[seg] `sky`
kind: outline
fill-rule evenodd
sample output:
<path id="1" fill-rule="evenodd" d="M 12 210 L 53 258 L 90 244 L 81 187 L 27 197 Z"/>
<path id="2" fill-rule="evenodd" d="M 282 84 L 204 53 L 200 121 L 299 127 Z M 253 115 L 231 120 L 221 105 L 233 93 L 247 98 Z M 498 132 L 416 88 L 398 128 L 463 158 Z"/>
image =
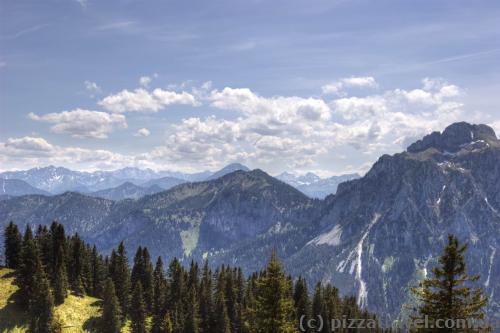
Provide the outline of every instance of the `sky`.
<path id="1" fill-rule="evenodd" d="M 365 171 L 382 155 L 403 151 L 413 141 L 432 131 L 441 131 L 456 120 L 488 124 L 500 132 L 500 3 L 496 1 L 425 0 L 421 1 L 319 0 L 223 0 L 106 0 L 0 0 L 0 171 L 55 165 L 80 170 L 109 170 L 127 166 L 188 172 L 216 169 L 235 161 L 276 174 L 285 171 L 300 173 L 311 171 L 324 176 Z"/>

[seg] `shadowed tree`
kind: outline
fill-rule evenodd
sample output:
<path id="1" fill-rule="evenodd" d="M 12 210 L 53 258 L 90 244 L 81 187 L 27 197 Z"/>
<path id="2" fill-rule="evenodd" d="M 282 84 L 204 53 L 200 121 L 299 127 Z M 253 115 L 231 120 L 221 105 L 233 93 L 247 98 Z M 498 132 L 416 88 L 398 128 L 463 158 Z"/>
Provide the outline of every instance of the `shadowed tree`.
<path id="1" fill-rule="evenodd" d="M 102 315 L 100 323 L 100 328 L 102 333 L 120 333 L 122 323 L 121 318 L 121 310 L 115 290 L 114 284 L 111 278 L 108 278 L 106 281 L 103 294 L 103 308 Z"/>
<path id="2" fill-rule="evenodd" d="M 22 238 L 17 225 L 12 222 L 11 221 L 5 230 L 4 248 L 5 250 L 5 255 L 6 267 L 13 269 L 17 269 L 20 267 L 21 263 Z"/>

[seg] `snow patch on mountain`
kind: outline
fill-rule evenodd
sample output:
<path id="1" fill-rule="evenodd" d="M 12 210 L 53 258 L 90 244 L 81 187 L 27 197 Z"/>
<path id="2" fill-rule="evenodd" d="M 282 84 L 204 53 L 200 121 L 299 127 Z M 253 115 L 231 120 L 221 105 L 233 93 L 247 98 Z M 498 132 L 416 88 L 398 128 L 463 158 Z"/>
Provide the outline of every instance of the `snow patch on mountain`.
<path id="1" fill-rule="evenodd" d="M 342 236 L 342 230 L 341 226 L 337 223 L 330 231 L 320 235 L 315 238 L 307 243 L 307 245 L 320 245 L 324 244 L 332 246 L 336 246 L 340 244 L 341 234 Z"/>
<path id="2" fill-rule="evenodd" d="M 496 253 L 496 248 L 495 248 L 491 246 L 490 247 L 492 250 L 492 252 L 489 259 L 489 265 L 488 276 L 484 284 L 486 286 L 484 287 L 488 287 L 490 283 L 490 279 L 493 263 L 494 258 Z"/>
<path id="3" fill-rule="evenodd" d="M 366 286 L 366 282 L 362 279 L 362 270 L 363 264 L 362 260 L 363 252 L 364 241 L 368 236 L 372 228 L 381 218 L 381 214 L 375 212 L 375 214 L 363 235 L 353 250 L 349 254 L 346 260 L 341 261 L 337 267 L 337 271 L 344 272 L 346 267 L 349 262 L 351 263 L 349 274 L 353 275 L 354 274 L 359 286 L 358 293 L 357 302 L 360 307 L 364 309 L 367 305 L 368 299 L 368 291 Z"/>

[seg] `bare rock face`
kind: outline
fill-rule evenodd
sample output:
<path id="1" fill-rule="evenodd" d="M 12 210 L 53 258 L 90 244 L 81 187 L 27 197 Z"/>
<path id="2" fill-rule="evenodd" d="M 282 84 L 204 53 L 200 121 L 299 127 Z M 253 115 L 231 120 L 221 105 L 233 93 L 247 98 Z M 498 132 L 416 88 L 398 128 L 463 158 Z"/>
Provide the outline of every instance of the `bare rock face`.
<path id="1" fill-rule="evenodd" d="M 449 152 L 453 153 L 459 151 L 465 145 L 477 142 L 485 142 L 485 143 L 497 145 L 499 142 L 493 129 L 486 125 L 474 125 L 464 122 L 455 123 L 447 127 L 442 133 L 434 132 L 420 140 L 410 145 L 407 149 L 408 152 L 414 153 L 423 151 L 430 148 L 434 148 L 442 152 Z"/>
<path id="2" fill-rule="evenodd" d="M 308 244 L 287 260 L 287 265 L 296 274 L 306 275 L 310 281 L 318 280 L 329 281 L 339 286 L 343 294 L 357 294 L 359 304 L 379 314 L 382 319 L 389 321 L 406 316 L 403 304 L 414 305 L 409 290 L 430 272 L 450 233 L 457 235 L 460 240 L 469 244 L 467 262 L 471 274 L 481 274 L 480 285 L 491 298 L 489 312 L 491 316 L 500 314 L 500 281 L 497 277 L 500 271 L 500 152 L 495 133 L 488 126 L 459 123 L 450 126 L 442 133 L 433 133 L 409 147 L 407 152 L 389 156 L 384 154 L 364 177 L 341 185 L 336 195 L 325 202 L 325 213 L 318 222 L 322 229 Z"/>

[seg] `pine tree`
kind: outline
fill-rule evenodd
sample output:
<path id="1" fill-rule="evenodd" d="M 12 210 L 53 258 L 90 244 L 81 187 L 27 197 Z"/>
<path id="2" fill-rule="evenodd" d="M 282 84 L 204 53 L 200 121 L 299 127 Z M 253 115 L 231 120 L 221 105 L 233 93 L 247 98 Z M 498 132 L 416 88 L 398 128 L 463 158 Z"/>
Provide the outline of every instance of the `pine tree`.
<path id="1" fill-rule="evenodd" d="M 129 304 L 130 288 L 130 273 L 129 269 L 127 256 L 125 248 L 123 242 L 121 242 L 118 247 L 117 251 L 113 251 L 111 255 L 110 263 L 109 268 L 109 274 L 115 285 L 116 293 L 121 307 L 122 319 L 126 318 L 127 313 Z"/>
<path id="2" fill-rule="evenodd" d="M 311 318 L 311 313 L 309 296 L 305 279 L 299 277 L 296 282 L 294 290 L 294 304 L 296 315 L 297 324 L 302 318 L 304 323 Z"/>
<path id="3" fill-rule="evenodd" d="M 30 332 L 35 333 L 52 333 L 54 321 L 53 305 L 53 300 L 50 289 L 49 282 L 45 275 L 40 259 L 38 259 L 37 268 L 34 278 L 36 286 L 30 302 L 29 312 L 31 321 L 30 324 Z"/>
<path id="4" fill-rule="evenodd" d="M 202 274 L 202 278 L 200 288 L 200 309 L 199 307 L 200 315 L 200 329 L 203 333 L 207 333 L 211 332 L 210 328 L 211 324 L 213 308 L 212 289 L 212 273 L 210 269 L 207 261 L 205 261 L 203 268 Z"/>
<path id="5" fill-rule="evenodd" d="M 105 265 L 102 256 L 98 254 L 95 244 L 92 249 L 91 256 L 91 265 L 92 285 L 90 289 L 90 295 L 96 297 L 102 297 L 104 288 L 105 278 L 106 273 L 105 270 Z"/>
<path id="6" fill-rule="evenodd" d="M 233 325 L 234 329 L 234 332 L 238 333 L 243 332 L 244 324 L 244 308 L 245 286 L 245 282 L 243 274 L 241 268 L 237 268 L 234 272 L 235 278 L 235 294 L 236 298 L 235 311 L 235 317 Z"/>
<path id="7" fill-rule="evenodd" d="M 455 236 L 449 234 L 448 239 L 448 243 L 439 259 L 439 266 L 432 269 L 433 277 L 424 280 L 420 285 L 421 288 L 414 288 L 413 291 L 421 303 L 416 317 L 422 318 L 426 316 L 431 324 L 435 324 L 438 319 L 443 320 L 452 320 L 456 323 L 460 320 L 480 320 L 484 318 L 484 309 L 488 301 L 483 293 L 482 289 L 473 289 L 465 285 L 467 283 L 473 283 L 479 280 L 480 276 L 468 276 L 466 269 L 466 263 L 464 257 L 467 248 L 467 244 L 461 245 Z M 441 332 L 453 331 L 450 329 L 435 330 Z"/>
<path id="8" fill-rule="evenodd" d="M 131 285 L 134 286 L 137 282 L 141 283 L 143 290 L 145 303 L 149 314 L 152 310 L 151 305 L 152 305 L 153 291 L 153 267 L 151 261 L 150 255 L 147 248 L 139 247 L 134 258 L 134 263 L 131 276 Z"/>
<path id="9" fill-rule="evenodd" d="M 28 224 L 23 239 L 23 244 L 21 254 L 21 263 L 18 276 L 18 283 L 20 290 L 20 304 L 27 310 L 29 309 L 30 301 L 34 299 L 34 296 L 38 287 L 35 278 L 40 264 L 39 253 L 33 238 L 33 235 L 31 229 Z"/>
<path id="10" fill-rule="evenodd" d="M 132 329 L 132 333 L 146 333 L 146 307 L 145 307 L 143 291 L 140 281 L 135 284 L 132 296 L 130 312 L 131 325 Z"/>
<path id="11" fill-rule="evenodd" d="M 163 264 L 161 257 L 158 257 L 155 268 L 154 273 L 153 292 L 152 317 L 152 324 L 151 333 L 161 333 L 165 331 L 164 325 L 165 325 L 166 310 L 165 305 L 166 307 L 166 280 L 164 275 Z"/>
<path id="12" fill-rule="evenodd" d="M 134 286 L 139 282 L 141 282 L 142 274 L 143 276 L 144 266 L 142 252 L 142 248 L 143 247 L 139 246 L 134 257 L 134 263 L 131 272 L 131 277 L 130 281 L 132 286 Z"/>
<path id="13" fill-rule="evenodd" d="M 68 279 L 72 289 L 77 295 L 83 295 L 83 283 L 81 278 L 82 266 L 82 248 L 81 241 L 77 233 L 70 238 L 70 249 L 68 261 Z"/>
<path id="14" fill-rule="evenodd" d="M 236 313 L 237 307 L 235 287 L 234 278 L 235 280 L 235 275 L 233 271 L 228 267 L 227 267 L 225 275 L 225 294 L 227 311 L 231 325 L 231 331 L 236 331 Z"/>
<path id="15" fill-rule="evenodd" d="M 68 293 L 68 283 L 66 271 L 66 266 L 61 264 L 62 265 L 58 265 L 58 270 L 54 278 L 53 287 L 54 297 L 54 301 L 56 305 L 62 304 L 65 300 L 66 297 Z"/>
<path id="16" fill-rule="evenodd" d="M 229 333 L 231 332 L 231 325 L 230 320 L 227 309 L 225 294 L 225 275 L 222 269 L 218 275 L 215 296 L 213 328 L 212 332 Z"/>
<path id="17" fill-rule="evenodd" d="M 51 236 L 49 231 L 46 226 L 39 225 L 37 230 L 35 239 L 37 247 L 38 248 L 41 261 L 42 264 L 45 269 L 50 272 L 52 267 L 52 247 Z"/>
<path id="18" fill-rule="evenodd" d="M 338 290 L 328 283 L 323 289 L 322 293 L 323 301 L 323 312 L 322 314 L 323 318 L 336 319 L 341 319 L 340 311 L 341 313 L 341 303 L 340 299 L 338 295 Z M 331 332 L 334 328 L 330 327 L 331 325 L 331 320 L 327 320 L 325 324 L 326 331 L 322 330 L 326 332 Z M 352 318 L 361 319 L 357 314 L 347 318 Z M 356 302 L 352 306 L 359 310 L 359 308 Z"/>
<path id="19" fill-rule="evenodd" d="M 122 325 L 121 316 L 121 311 L 117 296 L 116 295 L 114 284 L 111 278 L 108 278 L 106 281 L 103 294 L 103 308 L 100 326 L 102 333 L 119 333 L 121 329 L 121 323 Z"/>
<path id="20" fill-rule="evenodd" d="M 187 306 L 186 298 L 187 294 L 186 289 L 186 279 L 185 273 L 180 263 L 177 258 L 174 258 L 169 265 L 168 274 L 168 281 L 169 285 L 166 303 L 166 310 L 170 313 L 174 332 L 181 332 L 184 328 L 186 315 L 185 310 Z"/>
<path id="21" fill-rule="evenodd" d="M 13 269 L 17 269 L 20 267 L 21 263 L 22 238 L 17 225 L 12 222 L 6 227 L 5 232 L 4 246 L 5 250 L 5 255 L 6 267 Z"/>
<path id="22" fill-rule="evenodd" d="M 184 324 L 184 333 L 199 333 L 199 320 L 198 303 L 196 297 L 196 293 L 194 289 L 190 289 L 188 295 L 187 309 L 186 310 L 187 315 Z"/>
<path id="23" fill-rule="evenodd" d="M 282 265 L 274 252 L 271 258 L 264 273 L 258 282 L 258 293 L 255 318 L 256 322 L 256 332 L 261 333 L 284 333 L 295 332 L 295 315 L 293 307 L 293 300 L 290 294 L 290 288 L 289 283 L 282 269 Z"/>
<path id="24" fill-rule="evenodd" d="M 152 313 L 153 288 L 154 274 L 153 264 L 152 266 L 151 257 L 147 248 L 148 247 L 144 247 L 142 253 L 142 260 L 144 265 L 142 278 L 141 283 L 143 287 L 144 297 L 146 304 L 146 306 L 148 313 Z"/>

